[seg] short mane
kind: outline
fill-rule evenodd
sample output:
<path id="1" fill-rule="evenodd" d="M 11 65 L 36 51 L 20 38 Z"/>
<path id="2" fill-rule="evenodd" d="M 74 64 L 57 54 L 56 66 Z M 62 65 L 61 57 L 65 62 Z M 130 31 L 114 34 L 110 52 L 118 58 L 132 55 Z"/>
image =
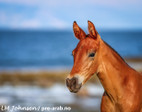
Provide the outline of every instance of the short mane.
<path id="1" fill-rule="evenodd" d="M 125 63 L 129 66 L 126 62 L 119 54 L 115 49 L 111 47 L 108 43 L 103 40 L 104 43 L 117 54 Z"/>

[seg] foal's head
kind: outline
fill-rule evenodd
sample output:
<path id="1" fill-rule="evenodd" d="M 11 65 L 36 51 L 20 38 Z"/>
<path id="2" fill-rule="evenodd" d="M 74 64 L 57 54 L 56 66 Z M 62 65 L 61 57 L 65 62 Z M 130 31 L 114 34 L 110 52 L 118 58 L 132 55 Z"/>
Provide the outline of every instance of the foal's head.
<path id="1" fill-rule="evenodd" d="M 80 40 L 77 46 L 72 52 L 72 54 L 74 58 L 74 64 L 72 69 L 69 75 L 66 80 L 66 84 L 67 86 L 71 92 L 78 92 L 82 85 L 95 73 L 97 73 L 98 63 L 98 59 L 97 52 L 99 48 L 101 38 L 100 37 L 95 28 L 95 27 L 92 22 L 88 21 L 88 27 L 89 33 L 87 36 L 85 33 L 77 24 L 75 21 L 73 24 L 73 28 L 75 37 Z"/>

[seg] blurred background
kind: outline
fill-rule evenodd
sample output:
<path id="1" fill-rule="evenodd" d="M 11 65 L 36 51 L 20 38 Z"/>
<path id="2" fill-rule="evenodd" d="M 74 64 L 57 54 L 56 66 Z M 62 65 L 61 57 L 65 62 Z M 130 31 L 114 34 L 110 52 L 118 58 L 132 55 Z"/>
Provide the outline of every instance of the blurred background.
<path id="1" fill-rule="evenodd" d="M 87 20 L 91 21 L 95 24 L 96 28 L 104 41 L 105 41 L 115 49 L 128 63 L 132 67 L 141 72 L 142 70 L 142 1 L 140 0 L 86 0 L 41 0 L 0 0 L 0 105 L 7 105 L 11 106 L 15 105 L 28 106 L 47 106 L 51 107 L 56 106 L 70 106 L 72 112 L 100 112 L 100 103 L 103 89 L 96 76 L 93 76 L 91 80 L 88 81 L 78 94 L 74 94 L 69 92 L 65 85 L 65 78 L 70 71 L 73 65 L 73 59 L 71 55 L 72 51 L 77 45 L 78 41 L 73 34 L 72 27 L 73 21 L 77 21 L 80 27 L 87 33 Z M 17 112 L 21 112 L 20 110 L 14 111 Z"/>

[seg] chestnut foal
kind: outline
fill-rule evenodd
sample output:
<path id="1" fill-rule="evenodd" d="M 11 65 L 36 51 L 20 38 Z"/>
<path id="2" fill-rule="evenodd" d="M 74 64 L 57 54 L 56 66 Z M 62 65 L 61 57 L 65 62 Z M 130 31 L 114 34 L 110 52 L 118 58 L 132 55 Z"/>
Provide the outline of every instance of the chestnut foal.
<path id="1" fill-rule="evenodd" d="M 74 93 L 78 92 L 81 87 L 93 74 L 97 74 L 98 77 L 104 89 L 104 93 L 102 97 L 101 108 L 101 112 L 142 112 L 142 75 L 129 66 L 120 56 L 117 52 L 113 50 L 110 46 L 103 41 L 100 36 L 97 32 L 92 22 L 88 21 L 88 27 L 89 33 L 87 36 L 85 33 L 77 24 L 76 22 L 73 23 L 73 27 L 74 33 L 76 38 L 80 40 L 77 46 L 72 52 L 72 54 L 74 58 L 74 64 L 72 69 L 69 75 L 66 80 L 66 84 L 70 92 L 74 92 Z"/>

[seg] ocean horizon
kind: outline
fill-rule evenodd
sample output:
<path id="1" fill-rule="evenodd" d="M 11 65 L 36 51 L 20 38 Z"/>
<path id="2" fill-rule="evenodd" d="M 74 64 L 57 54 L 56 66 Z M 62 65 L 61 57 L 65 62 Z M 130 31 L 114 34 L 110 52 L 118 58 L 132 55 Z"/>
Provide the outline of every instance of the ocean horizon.
<path id="1" fill-rule="evenodd" d="M 76 46 L 79 41 L 74 37 L 73 32 L 73 31 L 66 31 L 58 30 L 54 31 L 38 30 L 0 30 L 0 70 L 21 69 L 25 70 L 36 69 L 60 69 L 64 68 L 66 69 L 70 68 L 73 64 L 73 58 L 71 55 L 72 51 Z M 124 58 L 142 58 L 142 31 L 118 31 L 112 30 L 114 31 L 104 30 L 101 31 L 99 31 L 101 38 L 105 41 L 112 47 Z"/>

